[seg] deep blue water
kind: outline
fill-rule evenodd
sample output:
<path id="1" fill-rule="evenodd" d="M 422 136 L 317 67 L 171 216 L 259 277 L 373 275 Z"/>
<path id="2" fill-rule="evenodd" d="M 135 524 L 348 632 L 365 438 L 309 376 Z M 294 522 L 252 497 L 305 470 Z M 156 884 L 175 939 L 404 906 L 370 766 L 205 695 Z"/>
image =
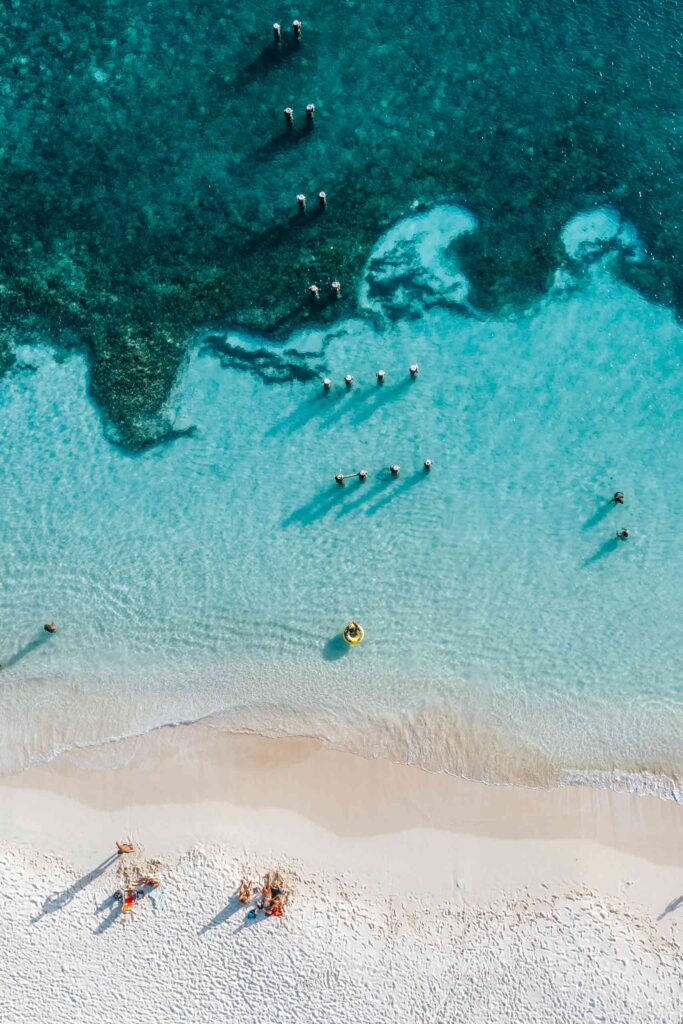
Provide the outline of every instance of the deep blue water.
<path id="1" fill-rule="evenodd" d="M 90 386 L 111 434 L 138 448 L 165 433 L 160 415 L 196 329 L 207 323 L 245 327 L 283 339 L 302 322 L 326 322 L 354 311 L 357 284 L 369 251 L 383 232 L 417 203 L 457 201 L 478 215 L 480 231 L 461 240 L 458 250 L 480 309 L 523 308 L 545 293 L 562 253 L 558 238 L 563 223 L 578 210 L 610 202 L 637 225 L 648 257 L 621 269 L 645 293 L 681 311 L 681 178 L 682 6 L 653 0 L 468 0 L 459 3 L 349 0 L 325 6 L 305 0 L 294 10 L 263 2 L 239 5 L 213 0 L 194 6 L 162 0 L 12 0 L 0 9 L 0 210 L 2 302 L 0 369 L 9 365 L 26 330 L 87 352 L 91 367 Z M 301 191 L 309 196 L 309 216 L 297 217 L 295 198 Z M 343 282 L 343 302 L 331 302 L 328 284 L 336 278 Z M 315 215 L 315 195 L 323 188 L 329 197 L 327 213 Z M 302 42 L 295 46 L 290 25 L 294 15 L 303 20 Z M 315 128 L 307 129 L 303 110 L 310 101 L 316 105 Z M 311 305 L 307 289 L 316 280 L 324 299 Z M 283 42 L 273 46 L 271 24 L 283 24 Z M 287 131 L 282 110 L 295 109 L 294 131 Z"/>

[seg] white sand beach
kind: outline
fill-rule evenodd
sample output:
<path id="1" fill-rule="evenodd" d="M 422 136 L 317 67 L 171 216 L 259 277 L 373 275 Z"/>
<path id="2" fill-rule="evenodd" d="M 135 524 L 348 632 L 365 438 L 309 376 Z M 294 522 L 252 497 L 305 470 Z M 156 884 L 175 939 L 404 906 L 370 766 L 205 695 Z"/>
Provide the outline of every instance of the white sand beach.
<path id="1" fill-rule="evenodd" d="M 6 1022 L 154 1021 L 307 1022 L 524 1022 L 669 1024 L 683 1019 L 683 869 L 681 865 L 681 808 L 672 802 L 580 786 L 547 791 L 490 786 L 337 752 L 312 741 L 236 736 L 195 726 L 167 729 L 121 744 L 108 748 L 68 755 L 0 783 L 0 883 L 7 902 L 0 923 L 0 997 Z M 291 892 L 284 919 L 248 918 L 235 893 L 243 875 L 257 881 L 271 867 L 281 871 Z M 161 875 L 162 885 L 124 917 L 111 894 L 140 873 Z M 113 856 L 115 840 L 126 838 L 138 847 L 132 855 Z"/>

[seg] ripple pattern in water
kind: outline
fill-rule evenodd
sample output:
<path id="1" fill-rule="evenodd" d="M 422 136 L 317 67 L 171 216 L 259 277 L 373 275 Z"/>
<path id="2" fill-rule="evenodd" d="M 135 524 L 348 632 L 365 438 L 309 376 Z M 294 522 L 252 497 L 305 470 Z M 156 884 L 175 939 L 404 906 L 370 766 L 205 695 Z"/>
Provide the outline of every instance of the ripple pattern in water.
<path id="1" fill-rule="evenodd" d="M 467 278 L 451 257 L 453 238 L 477 230 L 470 213 L 447 205 L 401 222 L 379 241 L 368 263 L 359 298 L 368 315 L 327 329 L 293 334 L 283 347 L 253 336 L 206 334 L 186 368 L 175 399 L 176 439 L 136 456 L 108 444 L 87 393 L 87 371 L 79 356 L 60 361 L 43 348 L 24 347 L 21 364 L 2 385 L 0 436 L 4 453 L 0 537 L 2 557 L 0 728 L 3 767 L 9 770 L 62 749 L 208 715 L 224 727 L 315 734 L 348 747 L 498 781 L 552 782 L 568 772 L 679 777 L 682 697 L 680 328 L 666 309 L 652 305 L 613 275 L 615 264 L 643 258 L 637 234 L 612 210 L 597 210 L 573 220 L 562 233 L 565 256 L 549 295 L 520 316 L 500 320 L 477 312 Z M 324 368 L 334 382 L 329 394 L 303 374 L 279 384 L 248 368 L 266 352 L 287 366 Z M 368 638 L 359 650 L 346 650 L 338 636 L 352 616 L 363 622 Z M 332 476 L 363 468 L 371 475 L 338 487 Z M 242 353 L 243 368 L 221 365 L 225 346 Z M 53 638 L 39 632 L 51 618 L 62 627 Z M 617 488 L 627 494 L 623 508 L 609 502 Z M 625 544 L 614 536 L 623 525 L 632 532 Z M 379 366 L 388 372 L 383 387 L 374 380 Z M 414 360 L 421 366 L 416 380 L 407 371 Z"/>

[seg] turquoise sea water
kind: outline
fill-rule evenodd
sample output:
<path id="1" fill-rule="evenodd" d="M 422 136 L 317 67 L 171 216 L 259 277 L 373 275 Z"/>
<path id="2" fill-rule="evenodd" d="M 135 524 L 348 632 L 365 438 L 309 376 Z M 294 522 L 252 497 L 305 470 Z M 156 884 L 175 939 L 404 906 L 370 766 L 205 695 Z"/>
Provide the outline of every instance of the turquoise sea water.
<path id="1" fill-rule="evenodd" d="M 545 293 L 560 255 L 560 228 L 577 210 L 611 203 L 637 225 L 648 247 L 648 259 L 624 270 L 643 293 L 683 312 L 683 244 L 681 96 L 683 89 L 683 6 L 669 0 L 441 0 L 341 0 L 333 5 L 304 0 L 293 8 L 261 0 L 239 5 L 226 0 L 97 0 L 9 0 L 0 7 L 0 371 L 10 365 L 26 328 L 88 354 L 92 393 L 107 416 L 109 431 L 130 447 L 141 447 L 164 429 L 158 418 L 198 325 L 212 323 L 238 325 L 284 339 L 302 322 L 329 323 L 337 307 L 307 302 L 311 275 L 344 281 L 343 310 L 353 313 L 356 285 L 370 250 L 387 227 L 408 213 L 413 203 L 459 202 L 478 215 L 479 230 L 462 241 L 459 253 L 480 309 L 525 308 Z M 323 189 L 330 196 L 326 217 L 297 218 L 295 196 Z M 303 36 L 295 46 L 290 25 L 295 16 L 303 20 Z M 304 109 L 316 104 L 315 129 L 306 128 Z M 283 24 L 282 44 L 272 46 L 272 22 Z M 282 108 L 295 109 L 294 131 L 287 132 Z"/>
<path id="2" fill-rule="evenodd" d="M 553 782 L 572 779 L 633 786 L 674 796 L 680 793 L 683 690 L 681 415 L 681 330 L 669 308 L 653 304 L 622 280 L 629 268 L 647 259 L 637 231 L 612 208 L 578 214 L 557 235 L 558 264 L 546 295 L 515 315 L 483 314 L 451 243 L 479 230 L 470 211 L 446 204 L 405 217 L 376 243 L 359 285 L 358 316 L 291 333 L 285 341 L 213 329 L 196 337 L 166 409 L 176 438 L 136 455 L 110 444 L 88 392 L 88 363 L 27 342 L 0 387 L 2 593 L 0 599 L 0 760 L 11 771 L 61 750 L 207 716 L 216 727 L 319 736 L 351 749 L 495 781 Z M 367 629 L 363 647 L 347 651 L 338 634 L 352 616 Z M 333 474 L 363 469 L 370 477 L 336 486 Z M 608 501 L 618 488 L 627 494 L 623 508 Z M 41 632 L 50 619 L 61 627 L 54 637 Z M 624 544 L 614 538 L 622 525 L 632 533 Z M 411 381 L 407 367 L 416 360 L 421 374 Z M 325 373 L 334 381 L 329 395 L 320 386 Z M 374 380 L 380 366 L 388 374 L 382 388 Z M 345 372 L 356 378 L 350 392 L 342 385 Z"/>

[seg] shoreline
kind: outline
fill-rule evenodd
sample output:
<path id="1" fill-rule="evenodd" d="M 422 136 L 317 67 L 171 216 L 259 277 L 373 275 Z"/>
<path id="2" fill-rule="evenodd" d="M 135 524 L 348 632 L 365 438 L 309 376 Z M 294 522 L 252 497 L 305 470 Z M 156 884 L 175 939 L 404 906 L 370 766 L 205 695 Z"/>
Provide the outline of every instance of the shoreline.
<path id="1" fill-rule="evenodd" d="M 101 750 L 81 750 L 0 780 L 0 842 L 24 844 L 82 866 L 125 834 L 151 854 L 177 857 L 196 845 L 213 844 L 269 849 L 279 858 L 307 858 L 307 849 L 325 850 L 325 861 L 340 871 L 359 869 L 372 878 L 402 889 L 414 883 L 417 869 L 430 877 L 426 889 L 434 894 L 452 883 L 453 856 L 461 865 L 463 889 L 476 901 L 529 886 L 535 891 L 559 882 L 595 886 L 610 896 L 628 896 L 656 917 L 683 886 L 680 852 L 681 807 L 672 801 L 583 786 L 565 786 L 551 790 L 485 784 L 386 761 L 340 752 L 312 739 L 271 739 L 256 735 L 229 734 L 197 725 L 168 728 L 117 744 L 117 767 L 105 767 Z M 673 915 L 669 925 L 679 933 L 683 922 Z"/>
<path id="2" fill-rule="evenodd" d="M 506 1023 L 521 1019 L 533 1024 L 633 1024 L 677 1019 L 683 995 L 683 868 L 680 863 L 681 807 L 670 801 L 580 786 L 548 791 L 487 785 L 331 750 L 317 741 L 228 734 L 203 726 L 169 728 L 128 743 L 126 765 L 103 767 L 102 752 L 84 751 L 0 780 L 0 887 L 11 896 L 11 912 L 0 916 L 1 998 L 8 1023 L 83 1024 L 129 1017 L 166 1024 L 221 1019 L 234 1024 L 323 1021 L 333 1024 Z M 242 877 L 258 882 L 272 868 L 281 872 L 290 895 L 284 919 L 250 918 L 234 896 Z M 145 873 L 161 877 L 161 887 L 124 916 L 111 895 Z M 137 845 L 134 854 L 116 857 L 113 842 L 128 838 Z"/>

